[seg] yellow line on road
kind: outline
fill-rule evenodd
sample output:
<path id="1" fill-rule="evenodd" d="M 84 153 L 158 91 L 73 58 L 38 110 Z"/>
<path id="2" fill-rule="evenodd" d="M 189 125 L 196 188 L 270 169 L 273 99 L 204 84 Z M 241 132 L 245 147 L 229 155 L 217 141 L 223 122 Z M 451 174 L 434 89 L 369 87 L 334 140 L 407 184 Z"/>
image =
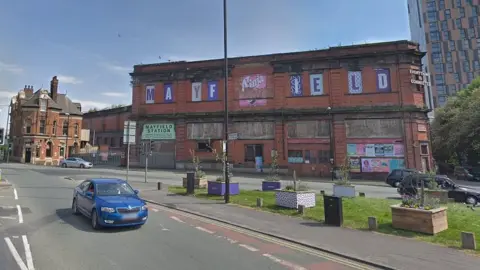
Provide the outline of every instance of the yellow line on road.
<path id="1" fill-rule="evenodd" d="M 332 255 L 328 253 L 319 251 L 311 248 L 306 247 L 283 240 L 277 239 L 273 237 L 267 236 L 231 225 L 226 224 L 218 221 L 212 220 L 205 218 L 192 214 L 187 213 L 183 211 L 174 209 L 159 205 L 156 205 L 156 207 L 161 208 L 165 211 L 177 214 L 196 220 L 203 222 L 208 223 L 221 227 L 247 235 L 259 239 L 276 244 L 305 253 L 335 262 L 357 269 L 362 270 L 374 270 L 375 268 L 353 261 Z"/>

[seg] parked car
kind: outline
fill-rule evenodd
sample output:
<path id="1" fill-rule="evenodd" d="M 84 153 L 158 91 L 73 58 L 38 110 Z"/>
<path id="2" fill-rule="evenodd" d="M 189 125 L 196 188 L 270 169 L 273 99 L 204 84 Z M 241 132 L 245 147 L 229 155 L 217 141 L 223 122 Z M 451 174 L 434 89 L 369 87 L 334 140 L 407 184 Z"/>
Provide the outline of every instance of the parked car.
<path id="1" fill-rule="evenodd" d="M 90 162 L 86 161 L 81 158 L 75 157 L 70 157 L 66 159 L 64 159 L 62 160 L 59 165 L 60 166 L 64 168 L 70 167 L 73 168 L 92 168 L 93 166 L 94 165 Z"/>
<path id="2" fill-rule="evenodd" d="M 105 227 L 141 226 L 145 224 L 148 218 L 148 209 L 145 202 L 138 196 L 138 191 L 133 189 L 126 181 L 119 179 L 111 179 L 102 178 L 98 179 L 89 179 L 83 182 L 75 188 L 73 195 L 72 206 L 72 212 L 75 214 L 81 214 L 91 219 L 91 227 L 96 230 Z"/>
<path id="3" fill-rule="evenodd" d="M 480 200 L 480 190 L 473 187 L 463 186 L 456 183 L 446 175 L 435 175 L 435 181 L 441 189 L 448 191 L 448 197 L 454 199 L 455 202 L 464 202 L 468 204 L 476 205 Z M 400 195 L 415 195 L 419 194 L 419 190 L 421 186 L 422 181 L 424 181 L 424 187 L 428 189 L 428 184 L 430 180 L 430 176 L 425 174 L 412 174 L 405 177 L 400 185 L 397 190 Z"/>
<path id="4" fill-rule="evenodd" d="M 391 186 L 394 187 L 398 187 L 404 177 L 406 176 L 418 172 L 414 169 L 393 169 L 388 175 L 385 182 L 386 183 Z"/>

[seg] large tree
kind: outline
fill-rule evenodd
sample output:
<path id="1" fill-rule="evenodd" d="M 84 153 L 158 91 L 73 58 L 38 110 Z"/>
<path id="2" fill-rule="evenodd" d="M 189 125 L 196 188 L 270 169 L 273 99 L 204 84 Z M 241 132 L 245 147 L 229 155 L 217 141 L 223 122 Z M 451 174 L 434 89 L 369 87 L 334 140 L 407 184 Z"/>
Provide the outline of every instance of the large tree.
<path id="1" fill-rule="evenodd" d="M 449 99 L 444 107 L 440 108 L 435 111 L 435 119 L 431 125 L 432 135 L 432 144 L 434 157 L 439 161 L 451 163 L 453 161 L 460 162 L 464 160 L 471 165 L 477 165 L 480 160 L 480 76 L 465 89 L 458 92 L 455 98 Z"/>

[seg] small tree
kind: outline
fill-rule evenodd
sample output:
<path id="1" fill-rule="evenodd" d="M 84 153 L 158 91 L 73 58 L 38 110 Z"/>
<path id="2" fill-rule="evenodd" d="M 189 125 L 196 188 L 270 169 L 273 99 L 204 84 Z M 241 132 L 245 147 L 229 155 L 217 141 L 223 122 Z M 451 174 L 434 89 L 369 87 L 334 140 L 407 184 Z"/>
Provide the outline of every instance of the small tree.
<path id="1" fill-rule="evenodd" d="M 190 153 L 192 158 L 192 162 L 194 166 L 195 172 L 195 177 L 197 178 L 201 178 L 206 176 L 206 174 L 202 169 L 201 171 L 200 159 L 196 154 L 195 150 L 191 149 L 190 148 Z"/>
<path id="2" fill-rule="evenodd" d="M 212 149 L 212 153 L 214 156 L 216 161 L 222 164 L 223 165 L 227 159 L 227 156 L 225 152 L 219 153 L 218 152 L 216 149 Z M 225 181 L 223 173 L 222 176 L 217 177 L 216 181 L 219 182 L 223 182 Z M 228 175 L 230 179 L 234 176 L 229 168 L 224 168 L 224 170 L 228 170 Z M 228 166 L 228 164 L 225 165 Z"/>
<path id="3" fill-rule="evenodd" d="M 278 156 L 278 152 L 274 150 L 272 156 L 271 168 L 269 174 L 267 178 L 267 181 L 279 181 L 279 173 Z"/>
<path id="4" fill-rule="evenodd" d="M 351 185 L 350 180 L 350 175 L 351 167 L 350 158 L 347 156 L 346 156 L 343 164 L 339 167 L 340 175 L 340 179 L 335 182 L 338 185 L 344 185 L 346 186 Z"/>

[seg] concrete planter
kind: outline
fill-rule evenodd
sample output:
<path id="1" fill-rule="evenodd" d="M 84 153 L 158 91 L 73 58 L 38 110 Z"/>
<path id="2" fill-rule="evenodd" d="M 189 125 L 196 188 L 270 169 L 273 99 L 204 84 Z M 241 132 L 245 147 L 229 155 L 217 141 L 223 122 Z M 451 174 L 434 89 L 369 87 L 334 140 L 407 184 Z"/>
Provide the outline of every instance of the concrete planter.
<path id="1" fill-rule="evenodd" d="M 207 177 L 203 177 L 199 178 L 195 178 L 195 188 L 206 188 L 208 182 Z M 182 180 L 182 185 L 185 189 L 187 186 L 187 179 L 185 176 Z"/>
<path id="2" fill-rule="evenodd" d="M 208 181 L 208 194 L 211 195 L 216 195 L 221 196 L 225 195 L 226 189 L 226 183 L 224 182 Z M 239 187 L 239 183 L 230 183 L 229 186 L 229 191 L 230 195 L 238 195 L 240 191 Z"/>
<path id="3" fill-rule="evenodd" d="M 262 184 L 262 191 L 270 191 L 274 190 L 281 189 L 281 182 L 279 181 L 263 181 Z"/>
<path id="4" fill-rule="evenodd" d="M 400 229 L 434 235 L 440 232 L 448 229 L 447 211 L 447 207 L 442 207 L 434 209 L 428 210 L 414 208 L 410 208 L 402 207 L 399 205 L 391 206 L 392 214 L 392 227 Z"/>
<path id="5" fill-rule="evenodd" d="M 351 185 L 338 185 L 334 184 L 333 189 L 333 196 L 338 197 L 355 197 L 356 195 L 355 186 Z"/>
<path id="6" fill-rule="evenodd" d="M 276 201 L 276 205 L 283 207 L 294 209 L 297 209 L 299 205 L 303 205 L 307 208 L 314 207 L 316 206 L 316 195 L 314 191 L 297 191 L 277 190 L 275 196 Z"/>
<path id="7" fill-rule="evenodd" d="M 425 194 L 427 198 L 434 198 L 438 199 L 440 204 L 447 204 L 448 202 L 448 191 L 442 190 L 425 190 Z"/>

